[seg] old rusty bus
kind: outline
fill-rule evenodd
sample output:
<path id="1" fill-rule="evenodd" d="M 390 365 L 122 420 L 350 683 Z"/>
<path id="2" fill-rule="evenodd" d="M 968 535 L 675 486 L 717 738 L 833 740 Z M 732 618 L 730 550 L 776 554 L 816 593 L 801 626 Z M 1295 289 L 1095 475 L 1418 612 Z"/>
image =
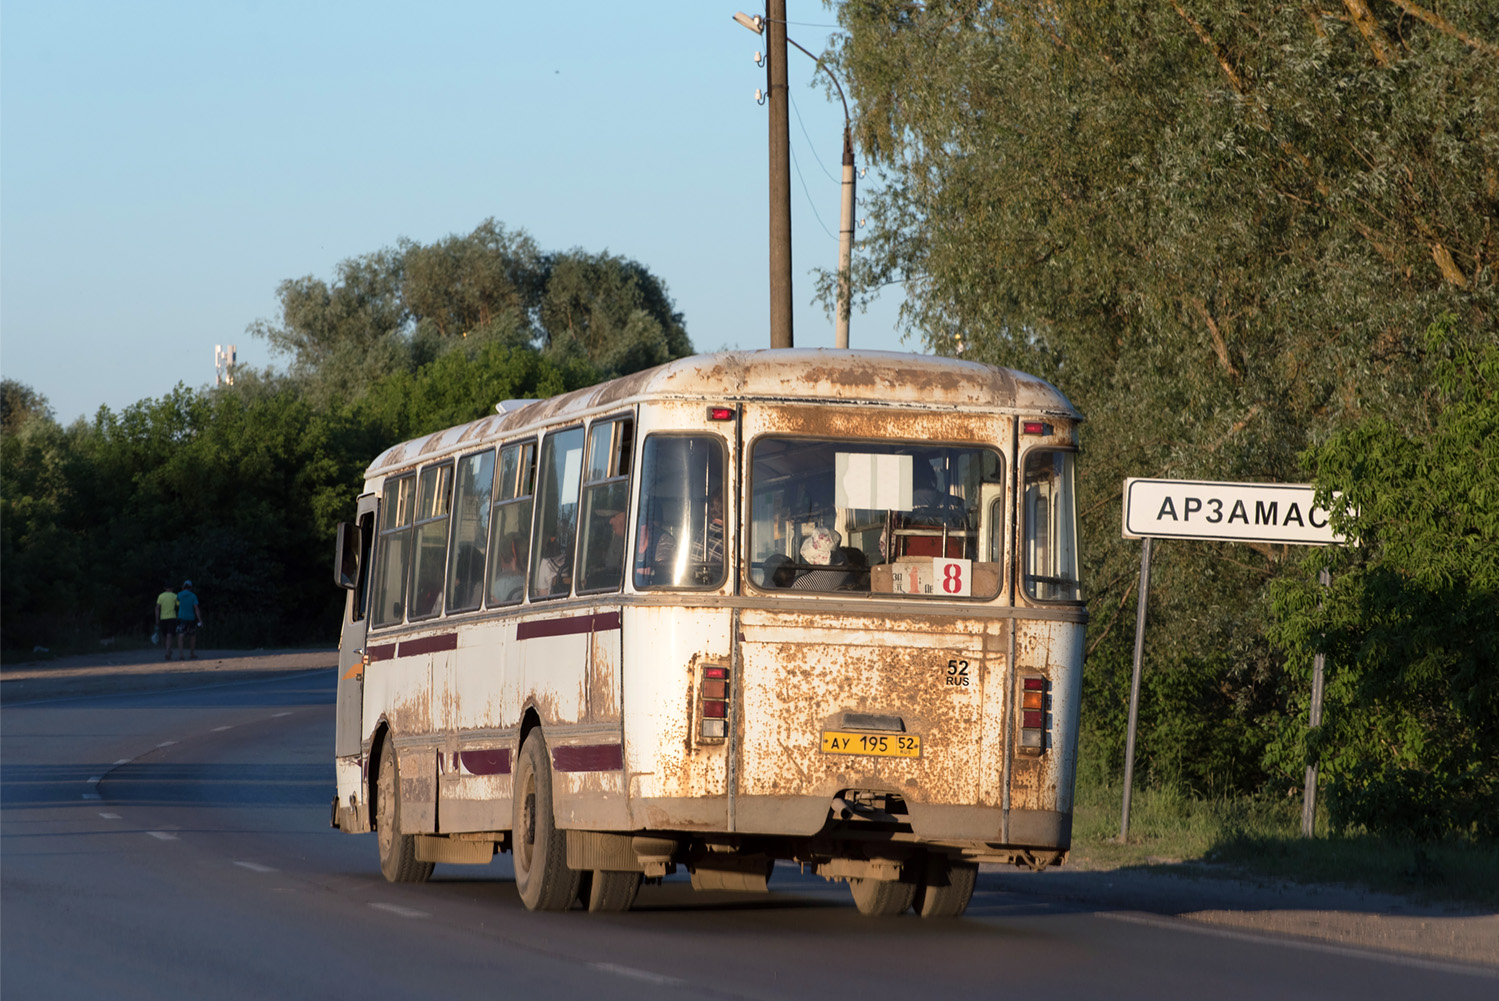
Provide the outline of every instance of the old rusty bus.
<path id="1" fill-rule="evenodd" d="M 509 850 L 520 895 L 529 909 L 627 910 L 642 882 L 686 867 L 696 888 L 763 889 L 777 859 L 849 884 L 860 912 L 952 916 L 968 907 L 979 861 L 1045 867 L 1069 849 L 1085 615 L 1078 575 L 1072 478 L 1080 415 L 1053 385 L 1018 372 L 957 360 L 882 352 L 771 350 L 700 355 L 543 401 L 505 401 L 493 416 L 391 447 L 369 466 L 355 521 L 340 527 L 335 577 L 348 590 L 338 673 L 334 825 L 347 832 L 377 832 L 383 874 L 393 881 L 424 881 L 436 863 L 484 863 Z"/>

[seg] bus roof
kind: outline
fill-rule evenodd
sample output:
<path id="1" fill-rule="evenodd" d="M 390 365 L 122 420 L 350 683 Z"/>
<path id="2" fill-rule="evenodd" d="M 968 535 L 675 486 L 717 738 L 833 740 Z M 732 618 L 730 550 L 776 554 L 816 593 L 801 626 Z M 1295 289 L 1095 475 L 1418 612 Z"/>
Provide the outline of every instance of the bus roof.
<path id="1" fill-rule="evenodd" d="M 596 385 L 536 402 L 510 401 L 525 404 L 482 419 L 395 445 L 378 456 L 366 471 L 367 479 L 511 430 L 564 422 L 594 411 L 643 399 L 700 399 L 711 402 L 732 402 L 750 399 L 876 404 L 904 408 L 1015 412 L 1078 419 L 1082 416 L 1056 387 L 1039 378 L 1010 369 L 945 357 L 897 352 L 819 349 L 729 351 L 691 356 Z"/>

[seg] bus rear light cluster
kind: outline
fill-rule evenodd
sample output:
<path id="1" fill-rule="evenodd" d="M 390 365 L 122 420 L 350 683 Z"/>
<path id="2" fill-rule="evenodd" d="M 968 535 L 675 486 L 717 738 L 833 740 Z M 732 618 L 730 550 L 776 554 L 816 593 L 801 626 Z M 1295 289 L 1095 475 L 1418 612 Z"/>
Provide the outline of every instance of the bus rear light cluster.
<path id="1" fill-rule="evenodd" d="M 1044 677 L 1028 676 L 1021 679 L 1021 710 L 1020 753 L 1037 757 L 1044 752 L 1046 744 L 1047 718 L 1047 699 L 1048 682 Z"/>
<path id="2" fill-rule="evenodd" d="M 719 742 L 725 739 L 729 705 L 729 668 L 717 665 L 705 665 L 703 669 L 699 687 L 698 700 L 700 721 L 699 728 L 700 738 L 705 742 Z"/>

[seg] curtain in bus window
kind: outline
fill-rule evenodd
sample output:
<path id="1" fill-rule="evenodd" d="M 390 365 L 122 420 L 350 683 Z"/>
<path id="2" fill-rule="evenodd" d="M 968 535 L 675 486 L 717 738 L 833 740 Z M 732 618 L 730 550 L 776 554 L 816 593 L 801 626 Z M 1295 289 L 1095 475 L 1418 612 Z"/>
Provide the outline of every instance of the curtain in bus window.
<path id="1" fill-rule="evenodd" d="M 1081 601 L 1082 597 L 1078 575 L 1073 487 L 1073 453 L 1060 451 L 1034 451 L 1025 456 L 1024 515 L 1025 591 L 1034 599 L 1055 601 Z"/>
<path id="2" fill-rule="evenodd" d="M 457 468 L 452 517 L 452 536 L 449 548 L 448 587 L 446 607 L 448 611 L 472 610 L 480 606 L 483 595 L 486 548 L 488 541 L 494 466 L 494 451 L 490 450 L 460 459 Z"/>
<path id="3" fill-rule="evenodd" d="M 533 559 L 530 587 L 532 599 L 564 596 L 570 592 L 577 523 L 579 489 L 581 480 L 584 434 L 580 427 L 550 434 L 542 443 L 538 487 L 538 504 L 532 545 Z"/>
<path id="4" fill-rule="evenodd" d="M 724 449 L 721 439 L 714 436 L 652 436 L 647 438 L 643 447 L 640 498 L 632 560 L 634 586 L 638 589 L 660 587 L 721 588 L 726 576 L 725 525 L 729 523 L 725 508 Z"/>
<path id="5" fill-rule="evenodd" d="M 496 487 L 489 560 L 488 606 L 518 603 L 523 599 L 531 535 L 535 468 L 535 442 L 527 442 L 501 448 Z"/>
<path id="6" fill-rule="evenodd" d="M 594 423 L 589 433 L 587 471 L 582 494 L 582 523 L 584 527 L 579 559 L 579 593 L 619 590 L 623 581 L 625 540 L 628 518 L 628 493 L 629 465 L 633 436 L 633 420 L 623 419 Z"/>
<path id="7" fill-rule="evenodd" d="M 992 598 L 1000 591 L 1002 532 L 993 522 L 1003 512 L 1004 470 L 997 450 L 968 446 L 929 446 L 909 443 L 766 438 L 755 444 L 751 462 L 750 580 L 757 588 L 817 591 L 869 591 L 895 594 Z"/>
<path id="8" fill-rule="evenodd" d="M 448 537 L 448 525 L 452 487 L 453 465 L 424 468 L 420 473 L 414 539 L 414 560 L 408 620 L 433 616 L 441 612 Z"/>
<path id="9" fill-rule="evenodd" d="M 383 495 L 376 572 L 373 619 L 376 626 L 402 622 L 404 615 L 404 585 L 407 577 L 410 528 L 414 512 L 415 476 L 386 481 Z"/>

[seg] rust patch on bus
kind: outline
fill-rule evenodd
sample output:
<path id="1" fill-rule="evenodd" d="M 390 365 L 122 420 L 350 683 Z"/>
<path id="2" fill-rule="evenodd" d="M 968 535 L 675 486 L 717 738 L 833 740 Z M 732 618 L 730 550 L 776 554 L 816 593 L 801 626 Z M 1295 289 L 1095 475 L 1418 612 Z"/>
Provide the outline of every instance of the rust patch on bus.
<path id="1" fill-rule="evenodd" d="M 1004 705 L 1003 693 L 989 690 L 994 685 L 1004 686 L 1003 656 L 994 652 L 1003 625 L 977 626 L 935 617 L 834 616 L 769 612 L 745 617 L 741 661 L 743 730 L 758 737 L 743 747 L 739 791 L 746 795 L 828 795 L 846 788 L 898 791 L 914 802 L 967 805 L 996 799 L 998 778 L 988 776 L 997 755 L 992 743 L 1001 739 L 1001 727 L 985 725 Z M 822 731 L 855 728 L 844 719 L 850 711 L 900 720 L 901 732 L 921 736 L 920 757 L 893 757 L 823 752 Z"/>
<path id="2" fill-rule="evenodd" d="M 590 659 L 587 682 L 588 686 L 587 702 L 589 718 L 595 721 L 618 721 L 621 717 L 618 679 L 619 667 L 614 656 L 614 649 L 606 642 L 602 642 L 596 634 L 590 646 Z"/>

